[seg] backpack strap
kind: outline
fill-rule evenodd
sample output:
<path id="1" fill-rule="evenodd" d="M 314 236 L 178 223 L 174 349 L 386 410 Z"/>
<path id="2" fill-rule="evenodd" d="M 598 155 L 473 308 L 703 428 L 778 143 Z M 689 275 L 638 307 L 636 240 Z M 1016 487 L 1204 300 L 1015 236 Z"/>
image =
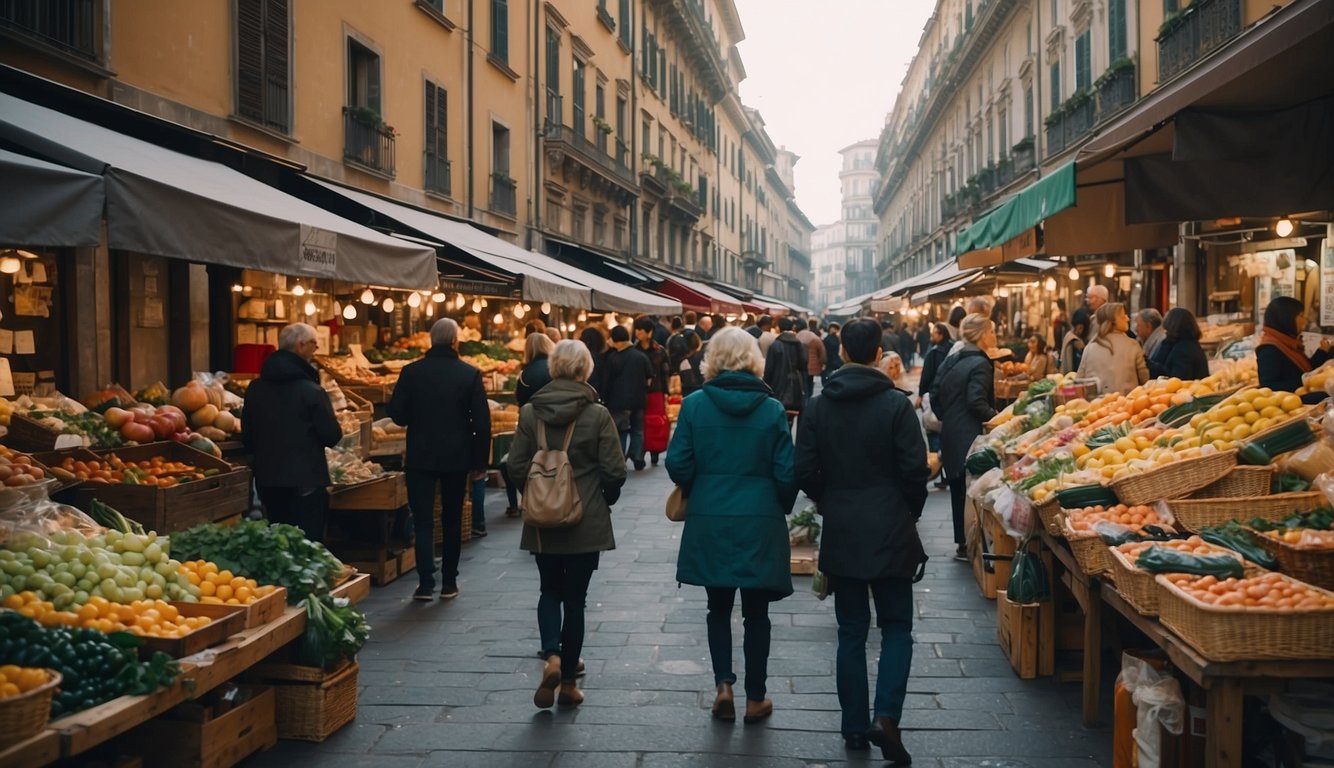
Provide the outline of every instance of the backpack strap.
<path id="1" fill-rule="evenodd" d="M 570 423 L 565 436 L 562 448 L 562 451 L 567 452 L 571 443 L 577 420 L 577 416 L 576 419 Z"/>
<path id="2" fill-rule="evenodd" d="M 538 446 L 539 450 L 544 451 L 548 450 L 547 438 L 546 434 L 545 423 L 539 418 L 538 432 L 537 436 L 538 440 Z"/>

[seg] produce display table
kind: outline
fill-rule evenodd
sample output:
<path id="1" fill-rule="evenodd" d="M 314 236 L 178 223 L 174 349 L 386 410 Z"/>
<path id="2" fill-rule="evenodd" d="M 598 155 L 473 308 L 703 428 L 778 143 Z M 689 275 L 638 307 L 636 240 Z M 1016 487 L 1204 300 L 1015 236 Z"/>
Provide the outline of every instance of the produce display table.
<path id="1" fill-rule="evenodd" d="M 212 660 L 208 662 L 181 659 L 182 673 L 172 686 L 147 695 L 123 696 L 98 706 L 54 721 L 34 737 L 0 753 L 0 764 L 8 768 L 48 765 L 60 759 L 79 755 L 167 711 L 186 700 L 198 697 L 246 671 L 301 635 L 306 627 L 306 611 L 300 607 L 288 606 L 281 616 L 267 624 L 240 632 L 209 651 Z M 332 591 L 334 595 L 356 603 L 369 594 L 370 575 L 358 574 Z"/>
<path id="2" fill-rule="evenodd" d="M 1080 569 L 1067 543 L 1043 531 L 1040 535 L 1045 546 L 1062 566 L 1068 583 L 1084 611 L 1084 655 L 1082 711 L 1084 723 L 1091 726 L 1099 721 L 1103 609 L 1105 603 L 1117 615 L 1134 626 L 1167 655 L 1172 664 L 1206 692 L 1207 739 L 1205 756 L 1207 768 L 1238 768 L 1243 765 L 1242 742 L 1243 702 L 1246 695 L 1263 695 L 1281 690 L 1285 679 L 1334 679 L 1334 660 L 1253 660 L 1218 662 L 1207 660 L 1154 618 L 1143 616 L 1125 601 L 1112 584 L 1099 577 L 1087 577 Z"/>

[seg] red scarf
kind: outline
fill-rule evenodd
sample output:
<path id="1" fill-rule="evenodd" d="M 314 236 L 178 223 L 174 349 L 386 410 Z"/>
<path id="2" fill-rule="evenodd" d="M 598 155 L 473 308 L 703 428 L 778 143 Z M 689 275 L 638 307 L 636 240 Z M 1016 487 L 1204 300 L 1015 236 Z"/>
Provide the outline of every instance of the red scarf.
<path id="1" fill-rule="evenodd" d="M 1269 327 L 1264 327 L 1262 331 L 1261 340 L 1257 347 L 1268 345 L 1275 347 L 1297 366 L 1301 372 L 1310 372 L 1313 367 L 1310 360 L 1305 354 L 1300 339 L 1286 334 Z"/>

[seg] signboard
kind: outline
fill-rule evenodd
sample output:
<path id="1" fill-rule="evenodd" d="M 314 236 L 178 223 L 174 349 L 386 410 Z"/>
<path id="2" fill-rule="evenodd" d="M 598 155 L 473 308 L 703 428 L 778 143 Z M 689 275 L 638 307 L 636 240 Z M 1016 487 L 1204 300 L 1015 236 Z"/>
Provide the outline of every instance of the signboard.
<path id="1" fill-rule="evenodd" d="M 1003 262 L 1009 262 L 1021 258 L 1033 257 L 1038 253 L 1037 240 L 1037 228 L 1029 227 L 1015 237 L 1003 244 L 1001 248 Z"/>
<path id="2" fill-rule="evenodd" d="M 466 295 L 476 295 L 500 297 L 506 297 L 510 295 L 512 290 L 510 284 L 488 281 L 445 278 L 440 280 L 439 291 L 450 293 L 458 293 Z"/>
<path id="3" fill-rule="evenodd" d="M 1297 255 L 1293 249 L 1285 249 L 1273 251 L 1261 252 L 1256 255 L 1264 257 L 1274 265 L 1272 274 L 1274 279 L 1272 297 L 1293 296 L 1295 292 L 1295 284 Z"/>
<path id="4" fill-rule="evenodd" d="M 337 233 L 302 224 L 300 231 L 301 239 L 297 272 L 301 274 L 315 274 L 333 276 L 337 275 Z"/>
<path id="5" fill-rule="evenodd" d="M 1334 326 L 1334 245 L 1330 245 L 1334 239 L 1326 238 L 1320 245 L 1320 281 L 1321 299 L 1320 326 Z M 1329 228 L 1334 230 L 1334 224 Z"/>

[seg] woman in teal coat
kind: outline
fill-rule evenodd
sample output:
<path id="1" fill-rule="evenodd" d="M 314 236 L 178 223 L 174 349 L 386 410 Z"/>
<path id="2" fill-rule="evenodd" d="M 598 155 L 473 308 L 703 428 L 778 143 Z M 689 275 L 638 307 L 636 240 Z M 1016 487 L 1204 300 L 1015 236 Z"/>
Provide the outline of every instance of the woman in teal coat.
<path id="1" fill-rule="evenodd" d="M 731 617 L 736 594 L 740 589 L 744 632 L 746 723 L 761 720 L 772 714 L 772 701 L 765 697 L 771 627 L 767 605 L 792 593 L 788 531 L 785 516 L 791 511 L 797 492 L 793 466 L 794 450 L 784 409 L 761 379 L 763 364 L 756 340 L 740 328 L 726 328 L 711 338 L 703 363 L 704 387 L 684 400 L 666 459 L 666 469 L 688 500 L 677 570 L 678 582 L 706 587 L 708 598 L 707 632 L 717 691 L 712 713 L 718 719 L 734 721 Z"/>

